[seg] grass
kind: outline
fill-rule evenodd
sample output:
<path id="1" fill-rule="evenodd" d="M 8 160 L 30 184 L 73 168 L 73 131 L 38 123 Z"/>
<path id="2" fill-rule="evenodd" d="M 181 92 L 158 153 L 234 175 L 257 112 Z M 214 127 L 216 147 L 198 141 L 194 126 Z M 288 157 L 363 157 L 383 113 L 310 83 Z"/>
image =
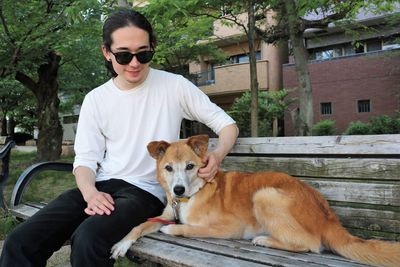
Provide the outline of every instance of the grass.
<path id="1" fill-rule="evenodd" d="M 62 192 L 68 189 L 76 186 L 74 178 L 72 174 L 73 173 L 52 171 L 44 171 L 35 177 L 27 187 L 24 192 L 22 202 L 42 202 L 47 203 L 53 199 Z M 36 162 L 35 160 L 36 156 L 36 152 L 23 152 L 12 150 L 10 161 L 10 175 L 8 180 L 4 189 L 4 193 L 6 204 L 9 206 L 10 201 L 13 188 L 18 178 L 25 169 Z M 4 240 L 7 234 L 20 223 L 6 211 L 0 209 L 0 240 Z M 120 258 L 115 265 L 117 267 L 137 266 L 126 258 Z M 63 156 L 60 161 L 67 162 L 73 162 L 73 157 L 69 156 Z"/>

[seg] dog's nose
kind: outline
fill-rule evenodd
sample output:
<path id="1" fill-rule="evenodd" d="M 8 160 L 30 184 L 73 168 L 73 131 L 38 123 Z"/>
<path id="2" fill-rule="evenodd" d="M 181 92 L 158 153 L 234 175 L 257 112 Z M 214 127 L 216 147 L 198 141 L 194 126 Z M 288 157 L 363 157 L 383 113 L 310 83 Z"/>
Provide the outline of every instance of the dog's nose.
<path id="1" fill-rule="evenodd" d="M 180 185 L 176 185 L 173 190 L 175 194 L 179 196 L 183 194 L 184 194 L 185 190 L 185 187 Z"/>

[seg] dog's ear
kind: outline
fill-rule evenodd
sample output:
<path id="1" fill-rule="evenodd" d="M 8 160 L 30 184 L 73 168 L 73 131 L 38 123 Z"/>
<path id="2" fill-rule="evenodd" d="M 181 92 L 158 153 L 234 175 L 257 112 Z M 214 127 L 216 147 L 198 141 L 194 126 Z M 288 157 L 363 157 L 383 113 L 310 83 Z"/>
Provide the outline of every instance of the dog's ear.
<path id="1" fill-rule="evenodd" d="M 208 149 L 208 143 L 209 139 L 208 135 L 195 135 L 197 136 L 190 137 L 187 141 L 187 143 L 198 156 L 202 158 L 203 157 L 204 157 Z"/>
<path id="2" fill-rule="evenodd" d="M 154 142 L 150 142 L 147 146 L 147 149 L 152 157 L 157 160 L 161 158 L 165 153 L 165 152 L 170 145 L 168 142 L 164 141 L 152 141 Z"/>

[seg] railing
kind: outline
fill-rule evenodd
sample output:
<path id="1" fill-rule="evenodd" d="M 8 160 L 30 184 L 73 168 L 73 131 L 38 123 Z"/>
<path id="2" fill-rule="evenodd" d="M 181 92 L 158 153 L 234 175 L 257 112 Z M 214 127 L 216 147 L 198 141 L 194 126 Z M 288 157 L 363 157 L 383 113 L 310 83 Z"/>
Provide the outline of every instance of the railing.
<path id="1" fill-rule="evenodd" d="M 210 85 L 215 83 L 215 73 L 214 69 L 211 69 L 211 70 L 203 72 L 191 73 L 191 80 L 195 85 L 199 86 L 203 86 Z"/>

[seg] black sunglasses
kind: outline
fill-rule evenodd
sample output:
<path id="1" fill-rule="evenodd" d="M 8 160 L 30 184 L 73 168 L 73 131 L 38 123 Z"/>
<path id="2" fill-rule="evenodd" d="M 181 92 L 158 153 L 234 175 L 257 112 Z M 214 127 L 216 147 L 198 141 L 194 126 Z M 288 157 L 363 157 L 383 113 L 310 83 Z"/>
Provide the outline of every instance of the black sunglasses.
<path id="1" fill-rule="evenodd" d="M 127 51 L 120 52 L 116 52 L 114 53 L 110 51 L 115 57 L 116 61 L 120 64 L 122 65 L 126 65 L 130 63 L 135 55 L 136 57 L 136 59 L 142 64 L 144 64 L 149 62 L 152 60 L 154 53 L 154 51 L 142 51 L 135 54 Z"/>

